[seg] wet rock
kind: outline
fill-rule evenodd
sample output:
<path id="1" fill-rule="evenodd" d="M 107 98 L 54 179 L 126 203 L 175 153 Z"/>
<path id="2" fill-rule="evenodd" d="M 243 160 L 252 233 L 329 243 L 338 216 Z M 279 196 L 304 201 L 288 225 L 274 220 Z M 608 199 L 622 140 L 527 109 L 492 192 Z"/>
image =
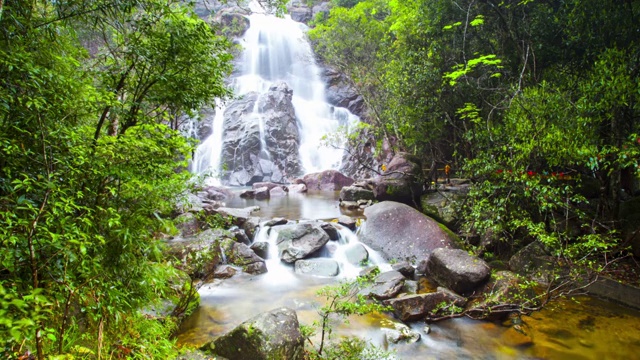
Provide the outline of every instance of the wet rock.
<path id="1" fill-rule="evenodd" d="M 256 275 L 268 272 L 267 268 L 264 260 L 253 252 L 247 245 L 240 243 L 234 243 L 231 251 L 227 256 L 228 263 L 241 267 L 244 272 Z"/>
<path id="2" fill-rule="evenodd" d="M 253 190 L 246 190 L 242 192 L 241 192 L 239 196 L 244 199 L 254 199 L 255 197 L 255 191 Z"/>
<path id="3" fill-rule="evenodd" d="M 295 272 L 299 274 L 323 277 L 333 277 L 339 275 L 339 264 L 334 260 L 326 258 L 319 258 L 317 259 L 299 260 L 295 262 Z"/>
<path id="4" fill-rule="evenodd" d="M 270 198 L 270 192 L 268 188 L 266 187 L 262 187 L 254 190 L 254 198 L 257 200 L 266 200 Z"/>
<path id="5" fill-rule="evenodd" d="M 269 191 L 270 190 L 280 187 L 281 189 L 282 185 L 281 184 L 277 184 L 272 182 L 257 182 L 252 185 L 252 189 L 256 190 L 256 189 L 264 187 L 267 187 Z"/>
<path id="6" fill-rule="evenodd" d="M 234 195 L 229 189 L 221 187 L 211 186 L 206 186 L 200 190 L 197 194 L 200 198 L 207 200 L 211 200 L 218 201 L 226 200 L 232 198 Z"/>
<path id="7" fill-rule="evenodd" d="M 335 191 L 339 190 L 346 186 L 353 184 L 354 180 L 335 170 L 325 170 L 325 171 L 305 175 L 302 179 L 308 190 Z"/>
<path id="8" fill-rule="evenodd" d="M 292 20 L 303 23 L 307 24 L 312 18 L 312 11 L 310 8 L 303 5 L 304 6 L 300 6 L 290 7 L 289 9 L 289 13 L 291 17 Z"/>
<path id="9" fill-rule="evenodd" d="M 419 288 L 418 282 L 416 281 L 410 280 L 406 280 L 403 287 L 401 291 L 401 293 L 410 294 L 414 294 L 418 292 Z"/>
<path id="10" fill-rule="evenodd" d="M 372 179 L 373 191 L 376 200 L 381 201 L 394 201 L 412 205 L 417 204 L 422 193 L 422 170 L 420 162 L 418 158 L 406 153 L 397 153 L 388 165 L 386 170 L 383 174 Z"/>
<path id="11" fill-rule="evenodd" d="M 510 258 L 509 263 L 509 268 L 516 273 L 530 278 L 543 284 L 547 284 L 555 274 L 556 264 L 555 258 L 548 253 L 540 242 L 535 241 L 526 246 Z"/>
<path id="12" fill-rule="evenodd" d="M 405 204 L 395 202 L 385 201 L 374 205 L 365 209 L 364 214 L 367 219 L 366 223 L 362 226 L 360 240 L 375 250 L 380 251 L 385 258 L 389 260 L 393 259 L 408 262 L 414 264 L 419 260 L 427 257 L 434 249 L 444 247 L 456 247 L 450 234 L 443 230 L 437 222 Z"/>
<path id="13" fill-rule="evenodd" d="M 352 264 L 357 266 L 361 266 L 362 264 L 367 262 L 369 258 L 369 254 L 365 247 L 361 244 L 357 243 L 345 249 L 345 255 L 348 262 Z"/>
<path id="14" fill-rule="evenodd" d="M 231 235 L 232 235 L 236 242 L 242 243 L 246 245 L 250 245 L 251 241 L 244 231 L 244 230 L 237 228 L 233 229 L 235 230 L 230 230 Z"/>
<path id="15" fill-rule="evenodd" d="M 250 247 L 256 254 L 257 255 L 263 259 L 267 259 L 268 257 L 270 245 L 268 242 L 258 241 L 259 242 L 254 242 Z"/>
<path id="16" fill-rule="evenodd" d="M 276 242 L 281 260 L 287 263 L 291 263 L 304 258 L 312 254 L 320 249 L 329 241 L 329 236 L 318 224 L 306 223 L 301 224 L 277 226 L 278 233 Z"/>
<path id="17" fill-rule="evenodd" d="M 262 360 L 281 359 L 302 360 L 304 356 L 304 339 L 300 333 L 298 320 L 295 311 L 288 308 L 280 308 L 259 315 L 246 321 L 228 333 L 202 347 L 201 350 L 233 360 L 248 359 Z"/>
<path id="18" fill-rule="evenodd" d="M 427 264 L 427 275 L 440 284 L 460 294 L 468 293 L 472 291 L 488 279 L 490 274 L 490 268 L 487 263 L 478 257 L 469 255 L 465 250 L 440 248 L 434 250 L 429 257 Z"/>
<path id="19" fill-rule="evenodd" d="M 273 218 L 265 223 L 264 226 L 266 227 L 270 227 L 282 225 L 286 225 L 288 222 L 288 220 L 284 218 Z"/>
<path id="20" fill-rule="evenodd" d="M 339 224 L 344 226 L 353 231 L 357 230 L 356 229 L 356 220 L 348 216 L 344 215 L 343 215 L 338 218 L 338 222 Z"/>
<path id="21" fill-rule="evenodd" d="M 221 265 L 215 270 L 213 278 L 224 279 L 230 278 L 233 276 L 237 273 L 236 269 L 228 265 Z"/>
<path id="22" fill-rule="evenodd" d="M 442 303 L 450 304 L 461 307 L 465 305 L 466 299 L 449 291 L 439 288 L 437 292 L 423 294 L 409 295 L 385 301 L 385 304 L 392 307 L 396 317 L 402 321 L 413 321 L 423 319 L 428 315 L 434 313 Z"/>
<path id="23" fill-rule="evenodd" d="M 326 232 L 330 239 L 331 240 L 335 241 L 339 240 L 340 236 L 338 231 L 332 224 L 328 223 L 321 223 L 321 228 Z"/>
<path id="24" fill-rule="evenodd" d="M 373 200 L 374 196 L 373 191 L 359 187 L 355 186 L 345 186 L 340 191 L 340 199 L 343 201 L 350 201 L 357 202 L 360 200 Z"/>
<path id="25" fill-rule="evenodd" d="M 388 342 L 393 344 L 406 343 L 414 343 L 420 340 L 421 336 L 418 332 L 414 331 L 406 325 L 402 323 L 388 320 L 384 320 L 382 323 L 383 327 L 382 330 Z"/>
<path id="26" fill-rule="evenodd" d="M 303 193 L 307 192 L 307 188 L 305 184 L 292 184 L 288 186 L 289 192 L 290 193 Z"/>
<path id="27" fill-rule="evenodd" d="M 300 140 L 297 122 L 292 102 L 292 91 L 283 81 L 271 86 L 266 94 L 258 98 L 258 94 L 254 92 L 246 94 L 241 98 L 230 103 L 225 111 L 223 124 L 224 128 L 221 161 L 225 170 L 222 175 L 222 183 L 234 186 L 244 186 L 259 182 L 267 182 L 282 183 L 286 182 L 287 177 L 300 175 L 302 170 L 298 152 Z M 263 150 L 260 127 L 263 122 L 266 147 Z M 260 110 L 260 114 L 253 114 L 256 104 Z"/>
<path id="28" fill-rule="evenodd" d="M 270 190 L 269 191 L 269 197 L 282 197 L 287 195 L 287 192 L 283 189 L 285 188 L 278 186 L 280 187 L 275 187 Z"/>
<path id="29" fill-rule="evenodd" d="M 413 277 L 415 273 L 415 269 L 412 265 L 407 262 L 401 261 L 403 262 L 399 262 L 392 265 L 392 269 L 398 271 L 402 274 L 407 278 L 413 278 Z"/>
<path id="30" fill-rule="evenodd" d="M 405 279 L 403 275 L 396 271 L 390 271 L 379 274 L 374 280 L 374 284 L 362 291 L 364 295 L 372 297 L 379 300 L 391 299 L 400 293 L 404 284 Z"/>
<path id="31" fill-rule="evenodd" d="M 245 233 L 251 241 L 254 241 L 255 236 L 256 232 L 260 225 L 261 221 L 259 217 L 248 217 L 245 221 L 241 226 Z"/>

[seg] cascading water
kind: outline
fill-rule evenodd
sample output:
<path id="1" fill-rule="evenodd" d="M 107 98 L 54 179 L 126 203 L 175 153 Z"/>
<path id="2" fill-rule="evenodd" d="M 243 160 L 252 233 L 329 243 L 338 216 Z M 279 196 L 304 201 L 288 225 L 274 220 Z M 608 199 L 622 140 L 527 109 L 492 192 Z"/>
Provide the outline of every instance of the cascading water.
<path id="1" fill-rule="evenodd" d="M 303 172 L 307 173 L 330 169 L 336 169 L 340 166 L 343 150 L 321 145 L 322 137 L 337 131 L 340 126 L 350 126 L 358 121 L 358 117 L 343 108 L 335 107 L 327 103 L 325 97 L 325 86 L 320 75 L 321 69 L 316 65 L 313 53 L 305 34 L 306 26 L 289 19 L 291 17 L 279 18 L 269 15 L 255 13 L 249 16 L 251 25 L 239 42 L 244 49 L 237 65 L 237 73 L 232 78 L 231 84 L 239 98 L 255 92 L 258 96 L 252 114 L 247 114 L 245 122 L 256 121 L 260 126 L 260 143 L 259 158 L 274 162 L 279 171 L 283 173 L 282 182 L 289 176 L 297 176 L 303 174 L 287 174 L 288 170 L 273 159 L 266 159 L 269 153 L 266 148 L 266 139 L 269 135 L 265 129 L 265 121 L 259 105 L 264 102 L 267 92 L 276 84 L 285 82 L 292 91 L 292 101 L 300 135 L 298 151 L 295 158 L 299 160 Z M 199 174 L 206 172 L 219 173 L 221 169 L 221 155 L 223 144 L 227 139 L 224 133 L 225 106 L 218 104 L 214 120 L 212 135 L 201 144 L 194 155 L 192 171 Z M 251 179 L 256 182 L 256 173 L 263 170 L 250 169 L 246 179 L 247 184 Z M 227 159 L 224 171 L 234 171 L 229 165 L 237 166 L 235 161 Z M 275 180 L 264 177 L 257 180 Z M 243 184 L 243 180 L 235 184 Z"/>

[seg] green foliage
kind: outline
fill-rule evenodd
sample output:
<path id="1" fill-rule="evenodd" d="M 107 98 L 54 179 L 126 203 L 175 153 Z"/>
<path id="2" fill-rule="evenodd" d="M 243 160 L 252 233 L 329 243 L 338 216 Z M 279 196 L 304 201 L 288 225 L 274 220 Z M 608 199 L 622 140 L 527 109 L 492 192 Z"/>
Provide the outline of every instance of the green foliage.
<path id="1" fill-rule="evenodd" d="M 139 311 L 160 297 L 174 293 L 173 273 L 164 264 L 159 235 L 172 229 L 169 219 L 179 195 L 185 192 L 189 175 L 183 170 L 194 146 L 176 131 L 172 119 L 228 93 L 222 80 L 230 69 L 227 41 L 217 37 L 205 23 L 176 3 L 150 0 L 105 2 L 33 2 L 5 1 L 0 26 L 0 123 L 0 333 L 2 353 L 17 356 L 29 351 L 42 358 L 56 354 L 90 354 L 94 357 L 170 358 L 174 345 L 169 336 L 176 324 L 144 317 Z"/>
<path id="2" fill-rule="evenodd" d="M 345 322 L 350 315 L 363 315 L 375 312 L 389 311 L 388 308 L 364 297 L 359 291 L 372 283 L 373 279 L 380 271 L 372 271 L 368 276 L 360 276 L 355 281 L 345 282 L 336 285 L 323 287 L 316 294 L 325 298 L 327 303 L 319 309 L 320 322 L 314 322 L 313 326 L 304 326 L 300 328 L 302 333 L 312 347 L 306 351 L 310 359 L 351 359 L 355 360 L 376 359 L 385 359 L 390 358 L 390 354 L 384 352 L 372 346 L 363 340 L 351 337 L 342 337 L 339 342 L 331 341 L 333 329 L 331 318 L 337 315 Z M 320 343 L 314 348 L 311 338 L 319 327 L 321 334 Z"/>

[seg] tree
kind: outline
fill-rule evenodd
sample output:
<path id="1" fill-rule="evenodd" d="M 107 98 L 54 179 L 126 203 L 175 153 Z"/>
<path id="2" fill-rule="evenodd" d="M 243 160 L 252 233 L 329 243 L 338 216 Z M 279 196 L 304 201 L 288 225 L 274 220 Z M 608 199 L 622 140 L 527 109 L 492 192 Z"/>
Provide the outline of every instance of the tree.
<path id="1" fill-rule="evenodd" d="M 173 325 L 145 319 L 139 310 L 169 291 L 174 271 L 165 264 L 157 235 L 171 231 L 170 215 L 190 176 L 183 170 L 194 146 L 169 126 L 172 115 L 187 112 L 228 93 L 223 81 L 230 68 L 229 42 L 216 36 L 211 28 L 175 2 L 141 1 L 5 2 L 0 23 L 0 71 L 2 80 L 0 106 L 0 319 L 1 354 L 18 356 L 31 349 L 41 359 L 51 354 L 91 353 L 98 358 L 120 354 L 138 358 L 167 357 L 174 349 L 168 337 Z M 90 45 L 101 50 L 89 53 L 78 44 L 89 34 L 100 35 Z"/>

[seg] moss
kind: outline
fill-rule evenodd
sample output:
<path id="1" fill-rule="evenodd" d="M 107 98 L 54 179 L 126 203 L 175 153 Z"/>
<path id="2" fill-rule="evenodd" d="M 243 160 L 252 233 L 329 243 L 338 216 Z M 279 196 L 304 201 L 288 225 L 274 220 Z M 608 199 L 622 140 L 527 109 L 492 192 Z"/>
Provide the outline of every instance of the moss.
<path id="1" fill-rule="evenodd" d="M 438 223 L 439 228 L 444 231 L 456 245 L 458 248 L 462 249 L 467 250 L 467 244 L 456 234 L 443 224 L 439 222 Z"/>

